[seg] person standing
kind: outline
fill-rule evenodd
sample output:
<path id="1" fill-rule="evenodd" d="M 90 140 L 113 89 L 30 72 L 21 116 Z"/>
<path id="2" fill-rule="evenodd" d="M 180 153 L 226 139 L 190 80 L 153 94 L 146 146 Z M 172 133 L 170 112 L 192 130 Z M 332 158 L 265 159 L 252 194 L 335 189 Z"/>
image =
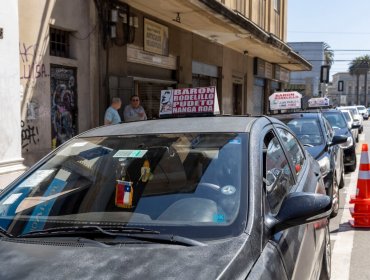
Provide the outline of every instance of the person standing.
<path id="1" fill-rule="evenodd" d="M 112 100 L 110 107 L 106 109 L 104 120 L 104 124 L 107 125 L 113 124 L 117 124 L 121 122 L 121 118 L 118 112 L 118 111 L 121 107 L 121 99 L 118 97 L 113 97 Z"/>
<path id="2" fill-rule="evenodd" d="M 144 108 L 140 105 L 140 101 L 139 96 L 135 95 L 132 95 L 130 99 L 130 104 L 125 107 L 124 112 L 124 121 L 127 122 L 138 121 L 143 120 L 147 120 L 147 117 Z"/>

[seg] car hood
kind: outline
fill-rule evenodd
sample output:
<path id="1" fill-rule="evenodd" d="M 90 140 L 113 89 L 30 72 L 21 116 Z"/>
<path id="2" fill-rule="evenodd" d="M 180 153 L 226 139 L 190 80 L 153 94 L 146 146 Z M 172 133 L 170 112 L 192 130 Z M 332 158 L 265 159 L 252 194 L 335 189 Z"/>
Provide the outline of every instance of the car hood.
<path id="1" fill-rule="evenodd" d="M 0 241 L 0 276 L 1 280 L 10 279 L 43 279 L 51 277 L 55 279 L 113 279 L 214 279 L 218 277 L 228 279 L 231 268 L 235 272 L 243 270 L 245 275 L 246 268 L 251 268 L 253 264 L 249 246 L 247 245 L 248 235 L 244 235 L 204 246 L 187 247 L 175 245 L 152 244 L 120 245 L 113 247 L 85 247 L 82 242 L 69 241 L 58 239 L 44 239 L 39 241 L 32 239 L 12 241 L 8 239 Z M 239 264 L 235 267 L 238 258 L 240 259 Z M 243 254 L 243 259 L 237 256 Z"/>
<path id="2" fill-rule="evenodd" d="M 306 147 L 307 151 L 310 153 L 313 158 L 317 160 L 321 158 L 321 157 L 325 152 L 326 145 L 325 144 L 321 144 L 323 145 L 320 145 L 312 147 Z"/>

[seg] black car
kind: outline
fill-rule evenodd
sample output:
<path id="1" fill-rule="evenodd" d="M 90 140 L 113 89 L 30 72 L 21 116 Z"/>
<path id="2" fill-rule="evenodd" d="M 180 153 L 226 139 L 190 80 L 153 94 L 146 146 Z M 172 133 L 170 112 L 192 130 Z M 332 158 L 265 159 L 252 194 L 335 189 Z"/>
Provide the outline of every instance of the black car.
<path id="1" fill-rule="evenodd" d="M 330 279 L 330 241 L 328 220 L 332 207 L 331 198 L 326 195 L 319 165 L 305 150 L 288 127 L 272 117 L 215 117 L 165 119 L 128 123 L 101 127 L 79 135 L 50 154 L 5 189 L 0 195 L 0 279 L 83 278 L 110 279 L 291 279 L 293 275 L 298 279 Z"/>
<path id="2" fill-rule="evenodd" d="M 320 165 L 321 172 L 324 179 L 327 194 L 331 196 L 333 201 L 333 211 L 330 217 L 334 217 L 338 214 L 339 208 L 339 188 L 344 187 L 344 168 L 342 150 L 338 145 L 347 141 L 347 137 L 334 135 L 334 132 L 331 126 L 321 112 L 314 111 L 316 112 L 302 112 L 274 115 L 274 116 L 288 125 L 294 132 L 298 138 L 312 156 L 317 160 Z"/>
<path id="3" fill-rule="evenodd" d="M 346 120 L 342 112 L 338 110 L 332 109 L 322 110 L 325 117 L 329 122 L 335 133 L 335 135 L 344 135 L 348 137 L 345 143 L 339 145 L 343 150 L 343 162 L 345 167 L 348 171 L 352 172 L 356 170 L 356 141 L 353 136 L 349 128 Z"/>

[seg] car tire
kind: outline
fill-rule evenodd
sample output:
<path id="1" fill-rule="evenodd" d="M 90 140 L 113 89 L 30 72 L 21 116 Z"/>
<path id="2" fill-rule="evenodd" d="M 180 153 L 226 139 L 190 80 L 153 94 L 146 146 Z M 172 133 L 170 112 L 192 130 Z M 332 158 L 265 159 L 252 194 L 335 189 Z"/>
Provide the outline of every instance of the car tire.
<path id="1" fill-rule="evenodd" d="M 334 205 L 333 203 L 333 209 L 331 213 L 330 218 L 333 218 L 337 216 L 339 211 L 339 187 L 337 182 L 337 178 L 335 174 L 333 177 L 332 189 L 331 190 L 330 197 L 331 197 L 333 201 L 334 199 L 335 192 L 337 195 L 337 201 Z"/>
<path id="2" fill-rule="evenodd" d="M 342 170 L 340 182 L 339 187 L 339 189 L 341 189 L 345 186 L 344 175 L 344 170 Z"/>
<path id="3" fill-rule="evenodd" d="M 355 157 L 355 161 L 353 165 L 347 167 L 348 172 L 354 172 L 356 169 L 357 164 L 357 160 Z"/>
<path id="4" fill-rule="evenodd" d="M 325 242 L 324 246 L 325 246 L 323 254 L 322 265 L 320 275 L 320 280 L 329 280 L 331 277 L 331 244 L 330 235 L 329 224 L 328 224 L 325 229 Z"/>

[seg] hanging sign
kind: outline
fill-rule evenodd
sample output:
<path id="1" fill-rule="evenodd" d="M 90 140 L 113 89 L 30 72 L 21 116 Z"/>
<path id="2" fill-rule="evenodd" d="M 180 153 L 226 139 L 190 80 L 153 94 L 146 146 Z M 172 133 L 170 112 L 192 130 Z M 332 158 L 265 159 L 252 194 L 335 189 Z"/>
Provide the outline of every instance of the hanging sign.
<path id="1" fill-rule="evenodd" d="M 191 88 L 175 89 L 161 90 L 160 109 L 159 113 L 160 117 L 175 115 L 187 115 L 210 114 L 219 114 L 219 108 L 216 87 L 214 86 L 208 87 Z"/>
<path id="2" fill-rule="evenodd" d="M 308 100 L 308 107 L 325 107 L 329 106 L 330 103 L 329 98 L 325 97 L 321 97 L 323 98 L 312 98 Z"/>
<path id="3" fill-rule="evenodd" d="M 291 92 L 278 92 L 274 93 L 269 97 L 270 105 L 270 110 L 276 110 L 295 109 L 300 109 L 301 107 L 301 102 L 302 96 L 299 92 L 293 91 Z"/>

